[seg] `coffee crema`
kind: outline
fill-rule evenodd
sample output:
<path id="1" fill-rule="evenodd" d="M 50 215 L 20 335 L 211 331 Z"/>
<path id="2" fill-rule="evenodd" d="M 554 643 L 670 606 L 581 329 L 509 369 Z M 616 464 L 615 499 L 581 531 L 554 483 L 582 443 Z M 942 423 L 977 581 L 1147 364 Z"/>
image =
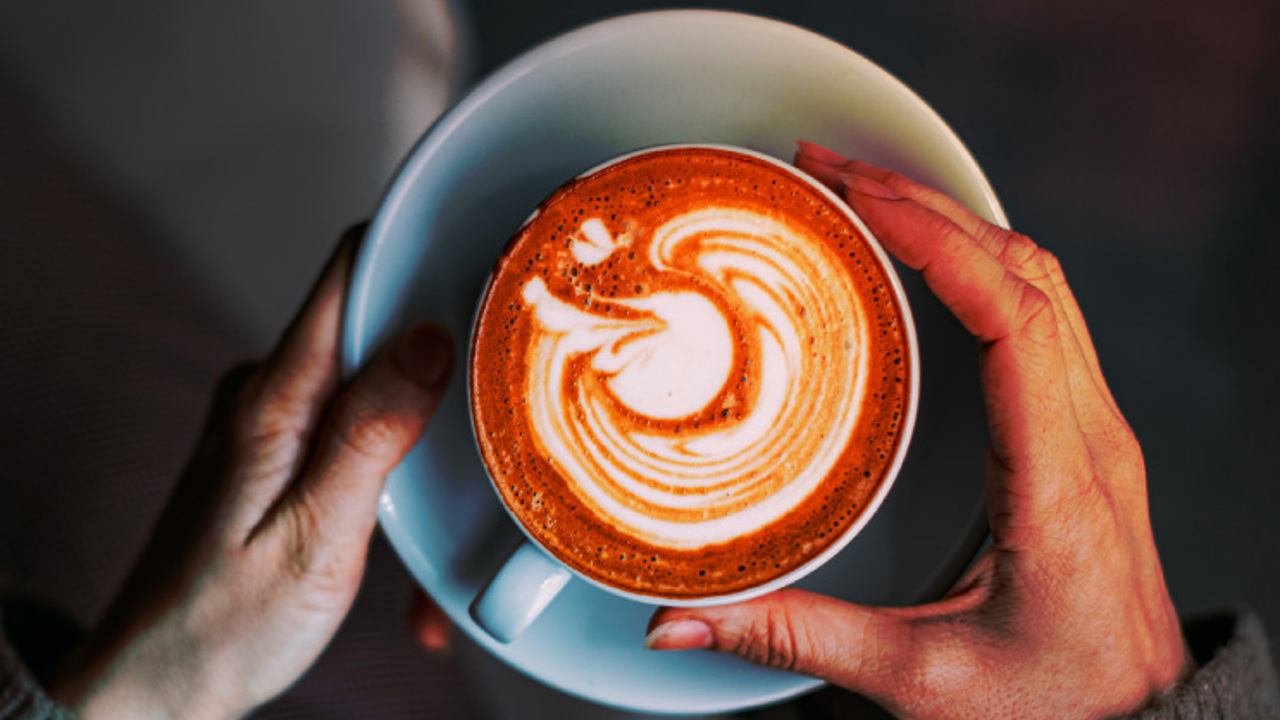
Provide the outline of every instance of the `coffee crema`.
<path id="1" fill-rule="evenodd" d="M 634 155 L 571 181 L 555 192 L 517 232 L 498 260 L 477 315 L 471 350 L 470 399 L 475 431 L 487 468 L 506 504 L 526 530 L 561 561 L 603 584 L 641 595 L 692 599 L 736 593 L 785 575 L 826 550 L 860 516 L 886 476 L 901 441 L 911 387 L 907 333 L 891 282 L 872 249 L 837 201 L 764 159 L 726 149 L 688 146 Z"/>

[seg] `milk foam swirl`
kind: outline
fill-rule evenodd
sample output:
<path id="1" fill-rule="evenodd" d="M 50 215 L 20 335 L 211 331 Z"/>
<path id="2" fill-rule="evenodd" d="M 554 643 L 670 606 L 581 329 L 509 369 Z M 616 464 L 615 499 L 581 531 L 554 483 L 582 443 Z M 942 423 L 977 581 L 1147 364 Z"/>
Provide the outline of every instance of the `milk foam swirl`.
<path id="1" fill-rule="evenodd" d="M 797 507 L 829 475 L 853 433 L 866 386 L 868 327 L 853 281 L 835 253 L 800 225 L 735 208 L 711 206 L 670 219 L 648 237 L 614 237 L 601 219 L 588 219 L 580 226 L 574 253 L 580 263 L 597 264 L 625 246 L 650 265 L 655 278 L 680 277 L 673 290 L 631 297 L 595 298 L 585 306 L 553 295 L 540 276 L 526 281 L 521 298 L 533 318 L 527 386 L 531 427 L 538 446 L 556 465 L 582 503 L 656 546 L 689 549 L 725 542 L 769 525 Z M 600 306 L 611 303 L 630 312 L 609 314 Z"/>

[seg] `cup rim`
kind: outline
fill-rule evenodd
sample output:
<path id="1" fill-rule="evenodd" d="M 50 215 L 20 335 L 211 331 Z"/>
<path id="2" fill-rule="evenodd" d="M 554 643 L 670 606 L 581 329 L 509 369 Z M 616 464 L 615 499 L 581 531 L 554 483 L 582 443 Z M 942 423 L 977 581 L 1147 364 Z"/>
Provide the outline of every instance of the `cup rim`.
<path id="1" fill-rule="evenodd" d="M 722 143 L 693 142 L 647 145 L 609 158 L 569 178 L 544 198 L 511 234 L 512 239 L 540 213 L 542 208 L 565 184 L 594 175 L 622 162 L 655 152 L 704 149 L 744 155 L 770 164 L 814 189 L 831 202 L 861 233 L 889 280 L 906 335 L 909 366 L 909 388 L 898 441 L 893 457 L 879 485 L 855 521 L 846 528 L 839 538 L 819 553 L 787 572 L 758 585 L 728 593 L 688 598 L 639 593 L 621 588 L 592 577 L 565 562 L 543 545 L 514 513 L 503 496 L 491 471 L 477 432 L 473 394 L 473 360 L 479 315 L 495 276 L 493 268 L 489 270 L 472 310 L 466 355 L 466 406 L 471 436 L 490 486 L 503 510 L 528 542 L 558 565 L 567 569 L 573 576 L 613 595 L 644 604 L 678 607 L 705 607 L 745 601 L 792 585 L 819 569 L 846 547 L 873 518 L 889 493 L 899 474 L 911 442 L 918 410 L 920 376 L 918 340 L 914 321 L 901 280 L 889 256 L 875 236 L 848 203 L 820 181 L 791 164 L 754 149 Z"/>

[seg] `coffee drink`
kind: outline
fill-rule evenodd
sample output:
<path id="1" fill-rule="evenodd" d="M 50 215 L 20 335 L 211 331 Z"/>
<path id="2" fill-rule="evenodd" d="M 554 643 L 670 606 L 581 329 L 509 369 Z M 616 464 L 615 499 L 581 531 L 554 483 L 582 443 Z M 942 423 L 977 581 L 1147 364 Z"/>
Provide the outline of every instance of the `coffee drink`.
<path id="1" fill-rule="evenodd" d="M 837 543 L 872 503 L 904 443 L 913 379 L 910 329 L 891 275 L 839 200 L 770 160 L 724 147 L 674 146 L 631 155 L 570 181 L 544 202 L 504 249 L 476 314 L 469 374 L 471 411 L 484 462 L 507 507 L 530 535 L 555 557 L 586 576 L 629 593 L 660 598 L 693 599 L 732 594 L 789 574 Z"/>

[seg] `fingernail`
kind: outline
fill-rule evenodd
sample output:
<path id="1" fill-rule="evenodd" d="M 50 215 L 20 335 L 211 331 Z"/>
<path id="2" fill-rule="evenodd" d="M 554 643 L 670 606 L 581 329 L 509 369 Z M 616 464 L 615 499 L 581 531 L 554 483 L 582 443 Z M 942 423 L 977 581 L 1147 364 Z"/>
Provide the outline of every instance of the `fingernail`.
<path id="1" fill-rule="evenodd" d="M 840 154 L 819 144 L 803 140 L 798 140 L 796 144 L 800 153 L 809 159 L 822 164 L 831 165 L 842 165 L 850 161 Z"/>
<path id="2" fill-rule="evenodd" d="M 886 200 L 898 200 L 903 198 L 887 186 L 869 177 L 850 172 L 840 174 L 840 179 L 845 187 L 859 194 Z"/>
<path id="3" fill-rule="evenodd" d="M 442 326 L 430 322 L 418 324 L 401 337 L 393 351 L 393 360 L 404 375 L 423 387 L 434 387 L 443 381 L 448 374 L 453 358 L 452 342 L 447 332 Z"/>
<path id="4" fill-rule="evenodd" d="M 439 624 L 431 624 L 421 630 L 419 634 L 419 640 L 422 646 L 430 652 L 437 654 L 448 654 L 450 647 L 449 631 L 447 627 Z"/>
<path id="5" fill-rule="evenodd" d="M 654 650 L 683 650 L 708 648 L 712 645 L 713 637 L 711 628 L 705 623 L 695 620 L 678 620 L 661 624 L 653 629 L 645 638 L 644 648 Z"/>

